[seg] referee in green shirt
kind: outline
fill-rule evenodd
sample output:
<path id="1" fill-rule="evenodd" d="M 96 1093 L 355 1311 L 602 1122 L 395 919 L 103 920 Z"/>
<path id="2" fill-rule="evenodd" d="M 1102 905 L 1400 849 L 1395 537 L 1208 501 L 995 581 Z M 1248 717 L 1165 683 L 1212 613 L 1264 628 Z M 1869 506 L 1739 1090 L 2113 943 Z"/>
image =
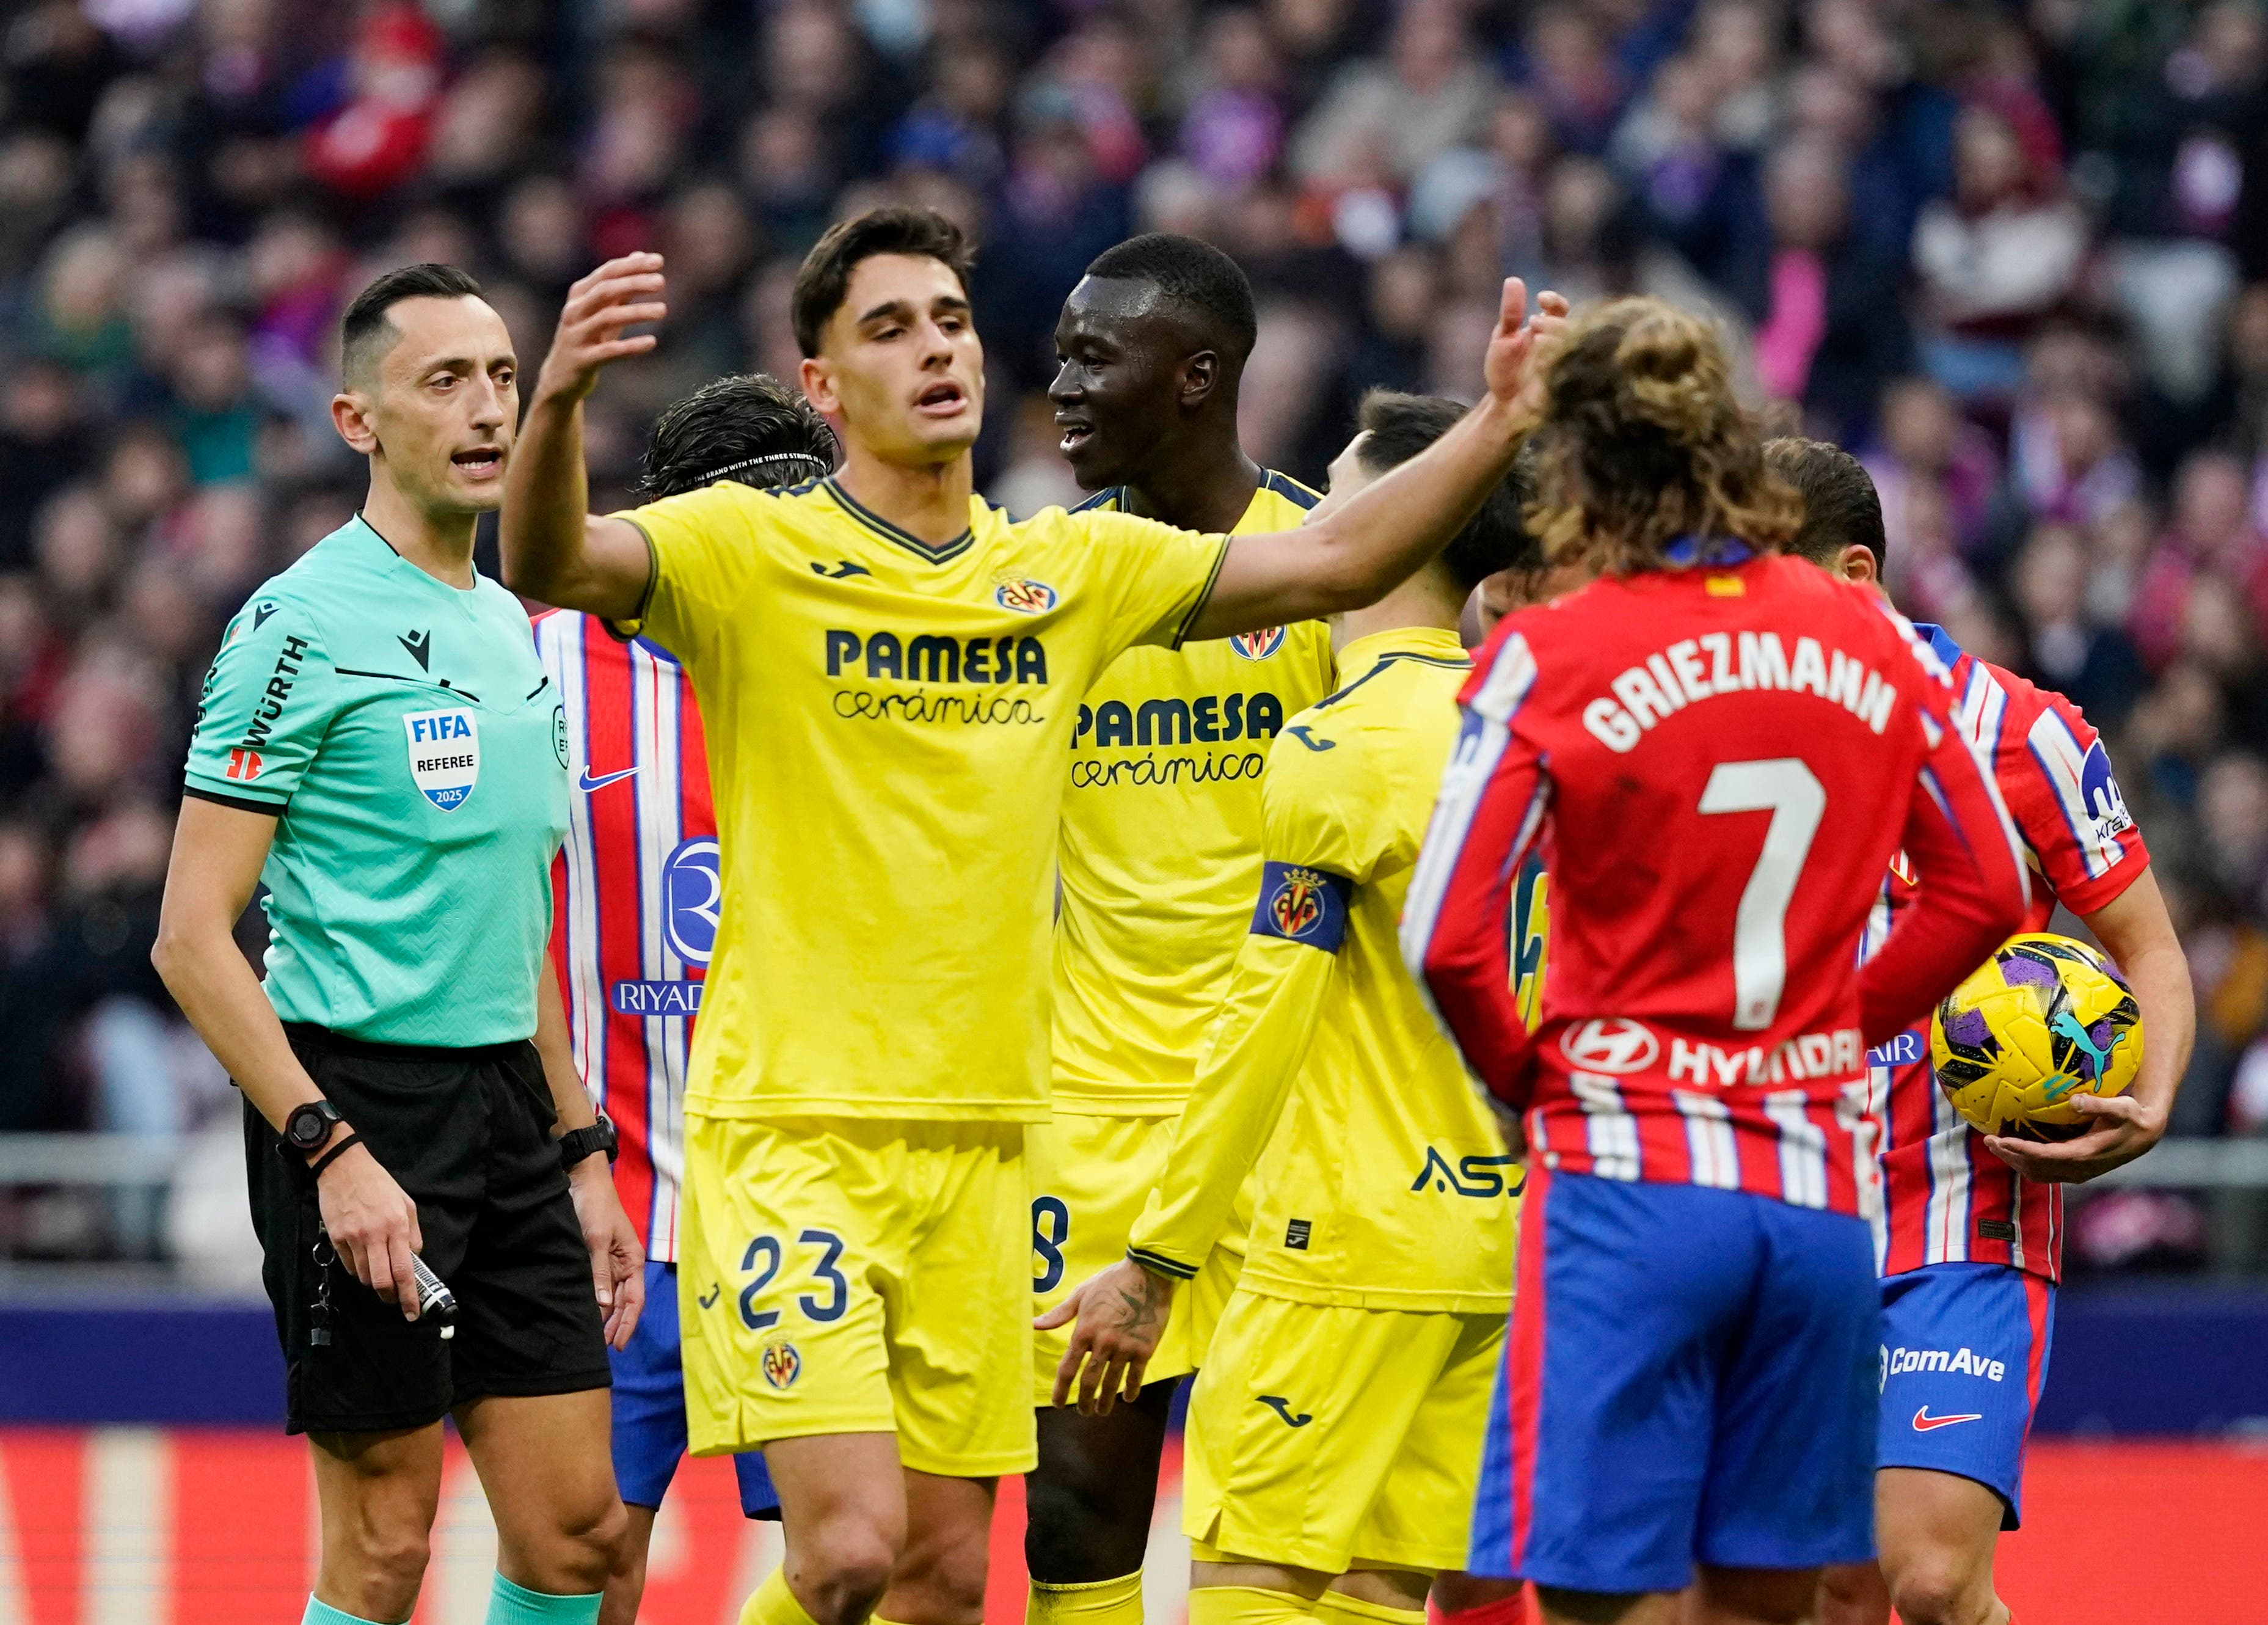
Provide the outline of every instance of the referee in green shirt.
<path id="1" fill-rule="evenodd" d="M 551 918 L 549 869 L 569 816 L 563 713 L 516 599 L 471 565 L 477 515 L 498 507 L 519 412 L 514 358 L 506 327 L 461 270 L 426 264 L 381 276 L 347 309 L 335 425 L 371 467 L 363 512 L 253 595 L 229 626 L 198 707 L 155 960 L 173 996 L 244 1092 L 253 1215 L 288 1369 L 287 1427 L 310 1437 L 322 1518 L 321 1563 L 306 1625 L 393 1625 L 414 1611 L 439 1493 L 443 1416 L 453 1416 L 488 1494 L 500 1540 L 489 1625 L 592 1621 L 627 1524 L 609 1463 L 607 1341 L 627 1342 L 643 1299 L 643 1256 L 608 1175 L 610 1135 L 569 1066 L 546 1071 L 533 1038 L 563 1023 L 543 955 Z M 234 946 L 232 927 L 262 880 L 271 930 L 263 986 Z M 453 1338 L 420 1313 L 413 1254 L 448 1283 L 459 1305 Z"/>

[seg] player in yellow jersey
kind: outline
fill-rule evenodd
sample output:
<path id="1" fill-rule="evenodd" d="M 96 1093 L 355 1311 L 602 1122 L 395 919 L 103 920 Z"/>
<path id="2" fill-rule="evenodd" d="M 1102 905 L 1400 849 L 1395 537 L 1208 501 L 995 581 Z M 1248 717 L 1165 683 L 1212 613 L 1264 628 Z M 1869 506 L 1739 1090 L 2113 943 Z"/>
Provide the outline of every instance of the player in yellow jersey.
<path id="1" fill-rule="evenodd" d="M 1180 648 L 1133 648 L 1116 660 L 1080 704 L 1065 794 L 1051 999 L 1053 1120 L 1032 1129 L 1034 1308 L 1041 1312 L 1119 1257 L 1164 1163 L 1208 1021 L 1219 1005 L 1259 879 L 1260 771 L 1283 723 L 1333 687 L 1329 628 L 1310 621 Z M 1065 303 L 1055 333 L 1060 368 L 1050 391 L 1066 458 L 1094 498 L 1081 510 L 1142 513 L 1182 528 L 1255 535 L 1298 527 L 1317 496 L 1245 455 L 1236 432 L 1238 383 L 1257 329 L 1250 286 L 1232 258 L 1197 239 L 1154 233 L 1121 244 L 1095 259 Z M 1180 1303 L 1140 1399 L 1102 1417 L 1049 1405 L 1066 1333 L 1042 1333 L 1036 1341 L 1037 1466 L 1026 1481 L 1031 1625 L 1141 1625 L 1141 1568 L 1150 1534 L 1160 1460 L 1176 1379 L 1193 1368 L 1242 1259 L 1242 1231 L 1234 1230 Z"/>
<path id="2" fill-rule="evenodd" d="M 1243 632 L 1373 602 L 1432 555 L 1503 473 L 1542 395 L 1528 366 L 1542 321 L 1523 323 L 1524 288 L 1512 283 L 1484 365 L 1491 393 L 1435 448 L 1320 526 L 1230 541 L 1125 514 L 1046 512 L 1017 524 L 972 495 L 970 451 L 982 423 L 983 351 L 969 321 L 968 251 L 958 227 L 932 211 L 884 208 L 836 225 L 806 258 L 792 299 L 804 390 L 844 443 L 836 475 L 780 491 L 722 483 L 607 519 L 588 514 L 580 406 L 608 362 L 652 346 L 635 328 L 666 315 L 659 256 L 613 260 L 573 287 L 524 421 L 500 534 L 508 580 L 531 597 L 642 627 L 684 664 L 704 717 L 721 851 L 720 916 L 688 1078 L 680 1291 L 689 1435 L 702 1454 L 762 1446 L 783 1505 L 786 1560 L 742 1610 L 747 1625 L 855 1625 L 873 1611 L 902 1625 L 977 1625 L 995 1478 L 1034 1465 L 1027 1125 L 1047 1117 L 1047 957 L 1064 769 L 1082 695 L 1126 648 Z"/>
<path id="3" fill-rule="evenodd" d="M 1415 1621 L 1437 1574 L 1462 1569 L 1487 1411 L 1505 1333 L 1520 1167 L 1397 955 L 1399 910 L 1459 722 L 1454 698 L 1469 666 L 1455 632 L 1460 609 L 1478 581 L 1532 555 L 1508 479 L 1443 553 L 1376 607 L 1334 621 L 1342 686 L 1292 720 L 1271 752 L 1263 782 L 1264 870 L 1248 928 L 1160 1184 L 1122 1260 L 1073 1295 L 1080 1315 L 1057 1391 L 1098 1410 L 1140 1383 L 1150 1351 L 1122 1332 L 1115 1307 L 1126 1297 L 1155 1302 L 1196 1274 L 1264 1143 L 1265 1159 L 1248 1259 L 1197 1378 L 1189 1418 L 1183 1525 L 1195 1543 L 1191 1625 L 1310 1619 Z M 1322 517 L 1446 432 L 1459 410 L 1445 400 L 1374 394 L 1363 403 L 1360 433 L 1336 462 Z"/>

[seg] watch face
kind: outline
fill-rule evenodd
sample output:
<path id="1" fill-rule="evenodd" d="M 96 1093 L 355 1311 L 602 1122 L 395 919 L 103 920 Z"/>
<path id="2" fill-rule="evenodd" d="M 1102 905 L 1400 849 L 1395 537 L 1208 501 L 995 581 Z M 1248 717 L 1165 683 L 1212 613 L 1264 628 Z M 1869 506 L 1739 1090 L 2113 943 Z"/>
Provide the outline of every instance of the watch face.
<path id="1" fill-rule="evenodd" d="M 304 1104 L 293 1110 L 287 1119 L 285 1136 L 298 1149 L 310 1149 L 320 1142 L 328 1132 L 332 1119 L 313 1104 Z"/>

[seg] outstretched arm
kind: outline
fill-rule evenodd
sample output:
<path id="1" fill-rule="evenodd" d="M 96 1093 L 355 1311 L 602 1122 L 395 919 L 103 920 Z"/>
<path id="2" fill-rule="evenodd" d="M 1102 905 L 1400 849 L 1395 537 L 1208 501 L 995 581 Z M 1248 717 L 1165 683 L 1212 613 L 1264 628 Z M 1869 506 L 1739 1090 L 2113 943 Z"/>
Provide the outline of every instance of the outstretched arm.
<path id="1" fill-rule="evenodd" d="M 653 335 L 623 336 L 625 327 L 659 321 L 666 313 L 661 255 L 637 253 L 609 261 L 572 285 L 510 460 L 499 532 L 504 581 L 515 591 L 542 602 L 622 621 L 637 617 L 649 592 L 652 562 L 644 536 L 625 521 L 589 516 L 582 404 L 606 364 L 652 349 Z"/>
<path id="2" fill-rule="evenodd" d="M 1530 318 L 1524 282 L 1508 279 L 1484 366 L 1489 393 L 1439 441 L 1316 522 L 1292 531 L 1236 537 L 1230 543 L 1210 596 L 1191 624 L 1189 639 L 1206 639 L 1366 607 L 1378 601 L 1438 553 L 1509 470 L 1523 439 L 1541 417 L 1544 392 L 1534 360 L 1540 343 L 1565 322 L 1567 302 L 1556 293 L 1542 293 Z"/>

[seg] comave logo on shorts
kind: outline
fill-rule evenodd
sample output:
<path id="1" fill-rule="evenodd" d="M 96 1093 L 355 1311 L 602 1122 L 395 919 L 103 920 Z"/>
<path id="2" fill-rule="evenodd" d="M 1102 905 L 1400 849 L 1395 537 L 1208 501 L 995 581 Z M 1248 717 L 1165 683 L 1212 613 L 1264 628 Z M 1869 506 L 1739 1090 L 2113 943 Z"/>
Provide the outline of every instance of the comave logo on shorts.
<path id="1" fill-rule="evenodd" d="M 408 713 L 403 718 L 409 761 L 413 781 L 431 803 L 446 813 L 460 807 L 475 789 L 479 772 L 480 750 L 476 714 L 468 707 Z"/>

